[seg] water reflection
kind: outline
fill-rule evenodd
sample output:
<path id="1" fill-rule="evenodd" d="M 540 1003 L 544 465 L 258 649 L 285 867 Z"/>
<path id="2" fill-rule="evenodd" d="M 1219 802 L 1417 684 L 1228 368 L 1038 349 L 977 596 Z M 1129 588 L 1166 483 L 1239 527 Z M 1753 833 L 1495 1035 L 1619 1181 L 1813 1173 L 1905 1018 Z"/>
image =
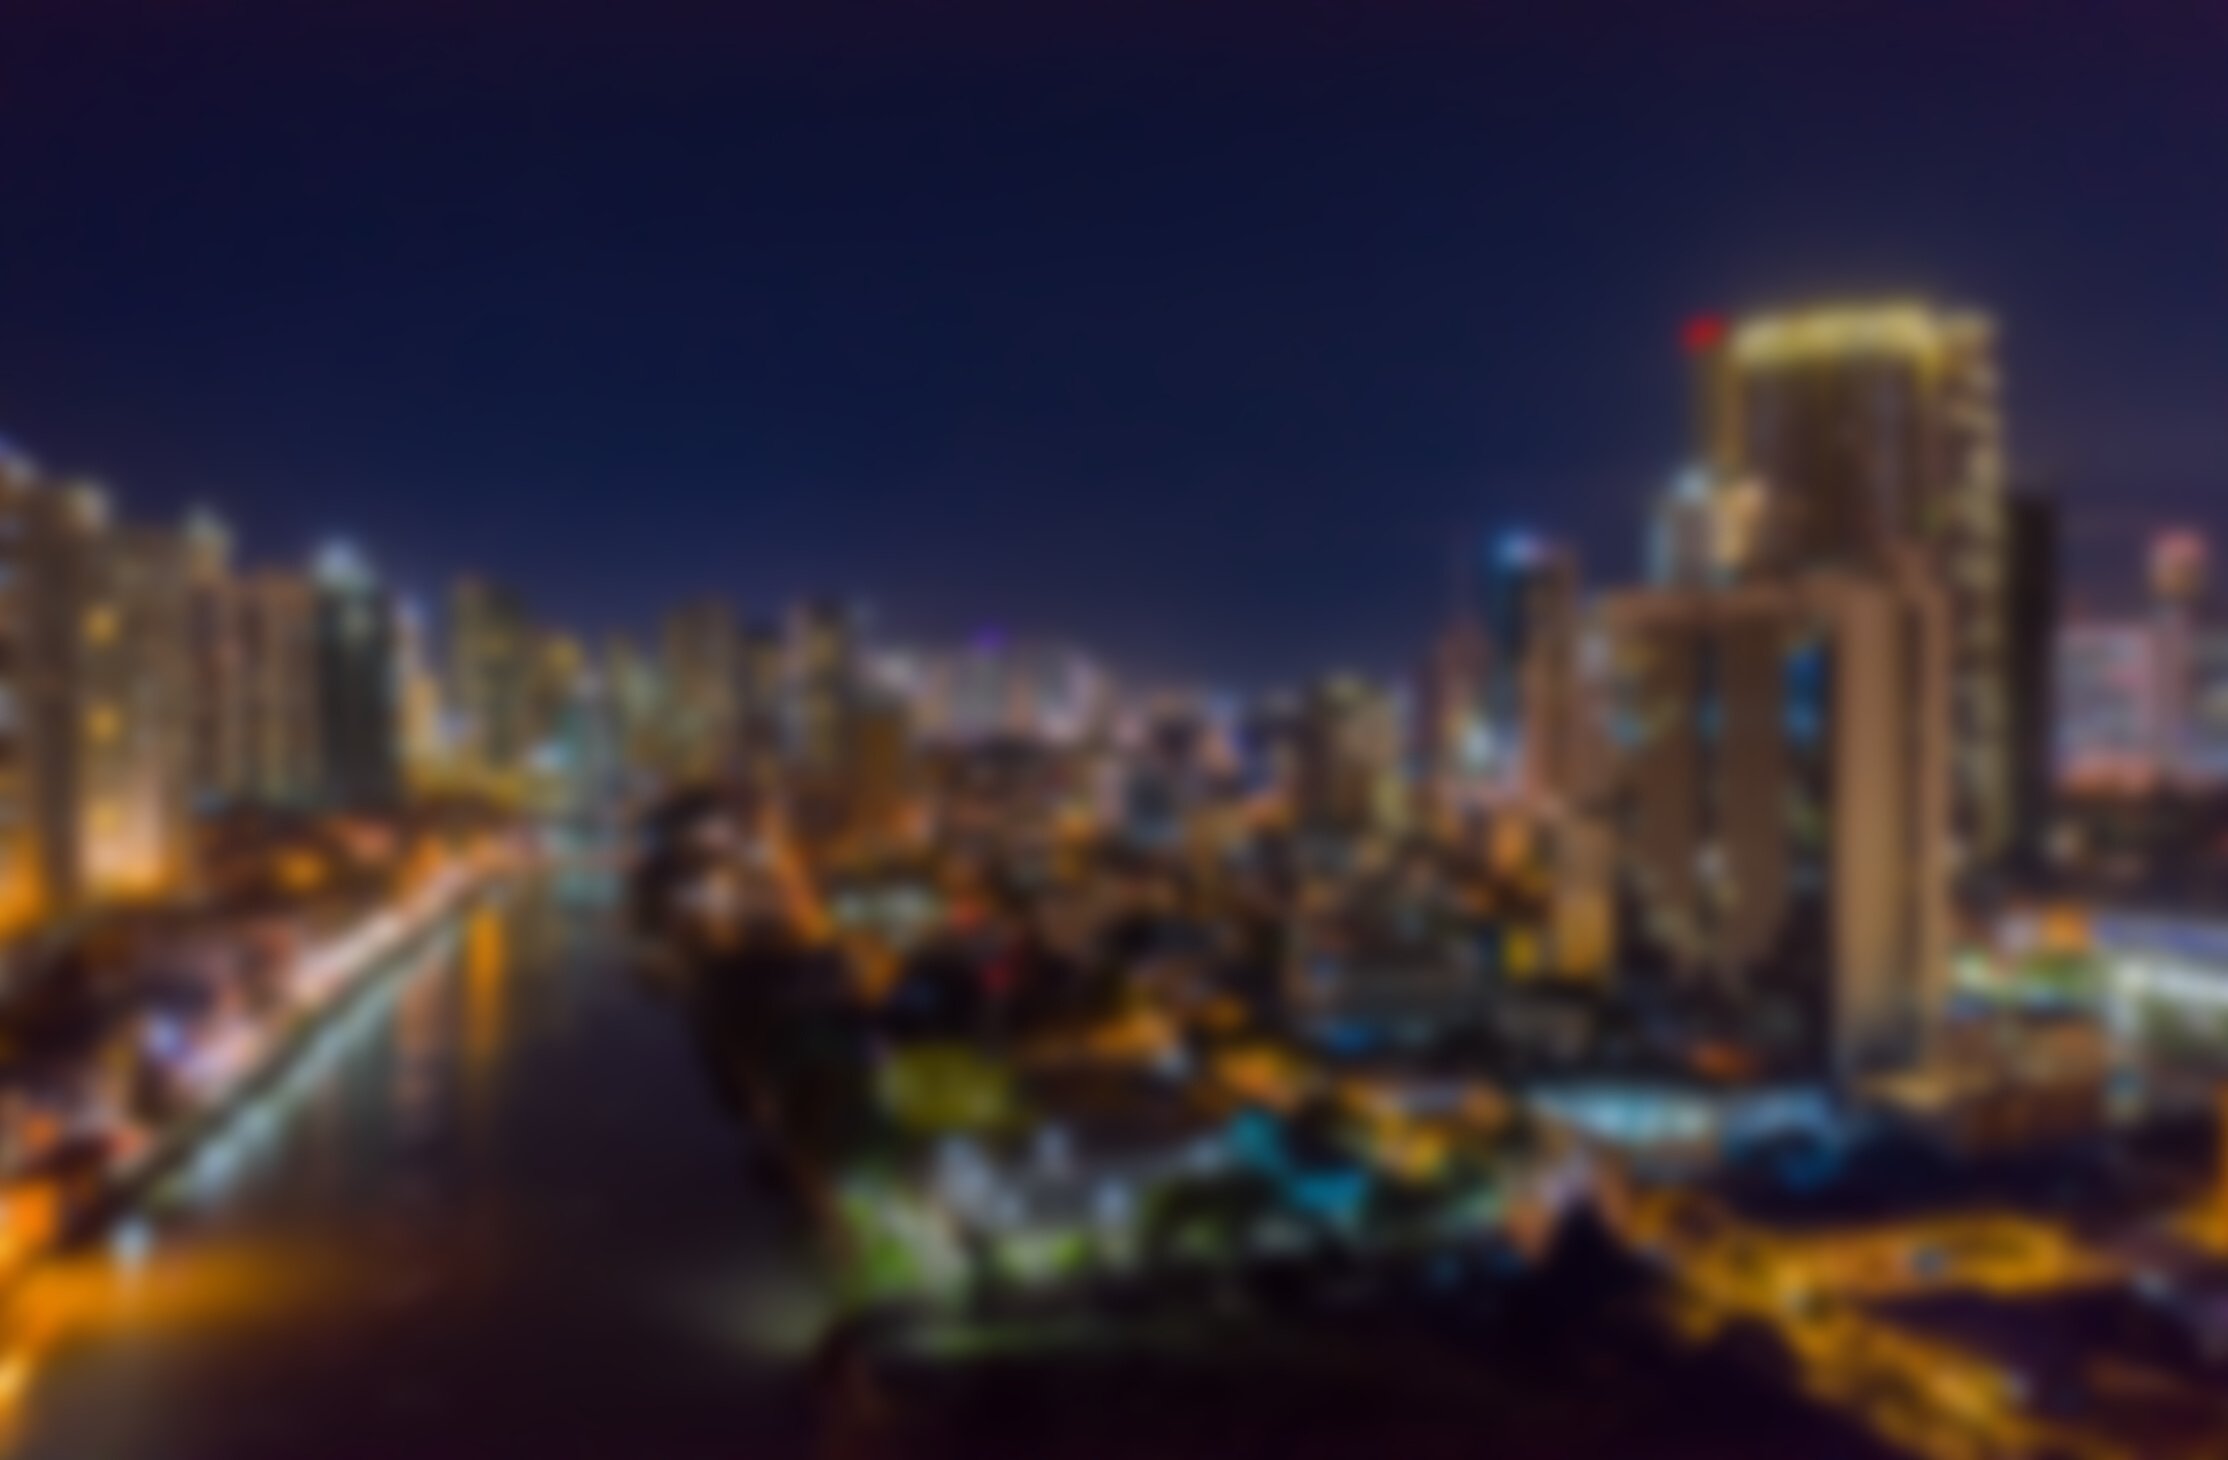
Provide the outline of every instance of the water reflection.
<path id="1" fill-rule="evenodd" d="M 769 1337 L 801 1347 L 826 1310 L 782 1209 L 746 1181 L 734 1134 L 708 1100 L 677 1026 L 616 968 L 606 918 L 594 902 L 540 888 L 467 919 L 421 959 L 365 992 L 132 1217 L 96 1243 L 32 1274 L 0 1316 L 0 1452 L 45 1460 L 491 1453 L 731 1454 L 738 1434 L 791 1422 L 787 1393 L 763 1363 Z M 566 1372 L 601 1375 L 592 1394 L 551 1380 Z"/>

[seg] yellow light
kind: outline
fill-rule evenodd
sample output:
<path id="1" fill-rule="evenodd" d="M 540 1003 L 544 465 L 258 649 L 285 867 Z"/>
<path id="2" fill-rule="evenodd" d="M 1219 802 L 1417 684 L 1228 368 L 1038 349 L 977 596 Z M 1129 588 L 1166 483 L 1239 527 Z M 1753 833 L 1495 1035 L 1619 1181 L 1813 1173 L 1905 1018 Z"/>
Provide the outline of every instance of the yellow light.
<path id="1" fill-rule="evenodd" d="M 1733 338 L 1733 358 L 1742 366 L 1770 366 L 1855 356 L 1905 357 L 1929 362 L 1961 340 L 1986 333 L 1988 326 L 1984 318 L 1969 314 L 1946 314 L 1919 303 L 1905 301 L 1868 305 L 1842 305 L 1753 317 L 1739 323 Z"/>
<path id="2" fill-rule="evenodd" d="M 117 635 L 120 621 L 116 607 L 108 604 L 99 604 L 87 610 L 84 621 L 84 634 L 88 643 L 97 646 L 104 646 L 113 642 Z"/>

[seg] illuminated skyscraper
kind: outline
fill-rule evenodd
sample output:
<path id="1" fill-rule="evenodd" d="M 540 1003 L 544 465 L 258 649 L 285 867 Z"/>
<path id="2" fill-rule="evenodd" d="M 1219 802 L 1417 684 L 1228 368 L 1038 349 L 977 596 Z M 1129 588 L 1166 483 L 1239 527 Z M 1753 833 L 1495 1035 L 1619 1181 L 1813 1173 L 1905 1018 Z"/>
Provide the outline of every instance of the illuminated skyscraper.
<path id="1" fill-rule="evenodd" d="M 456 581 L 452 595 L 449 627 L 451 663 L 450 701 L 455 718 L 455 740 L 463 766 L 482 774 L 514 774 L 528 767 L 537 740 L 534 697 L 540 636 L 522 600 L 509 589 L 469 575 Z"/>
<path id="2" fill-rule="evenodd" d="M 1534 799 L 1550 800 L 1565 793 L 1570 777 L 1570 751 L 1577 733 L 1576 671 L 1577 635 L 1581 609 L 1577 563 L 1569 549 L 1526 534 L 1508 534 L 1495 541 L 1488 558 L 1486 581 L 1487 632 L 1489 639 L 1486 708 L 1493 755 L 1503 787 Z"/>
<path id="3" fill-rule="evenodd" d="M 680 605 L 664 619 L 662 667 L 671 742 L 670 773 L 684 780 L 707 780 L 730 774 L 736 768 L 741 729 L 739 701 L 743 677 L 741 627 L 734 608 L 721 598 L 708 596 Z"/>
<path id="4" fill-rule="evenodd" d="M 789 746 L 795 764 L 810 778 L 840 775 L 851 725 L 863 687 L 863 615 L 857 607 L 840 601 L 823 599 L 803 603 L 794 610 L 790 625 L 788 698 Z"/>
<path id="5" fill-rule="evenodd" d="M 189 571 L 188 637 L 190 660 L 190 731 L 192 779 L 196 800 L 205 805 L 222 805 L 239 797 L 251 779 L 250 688 L 247 670 L 246 623 L 242 595 L 233 571 L 231 535 L 225 524 L 209 513 L 195 513 L 185 532 Z"/>
<path id="6" fill-rule="evenodd" d="M 396 687 L 400 725 L 400 753 L 406 777 L 414 786 L 445 773 L 449 767 L 450 753 L 441 678 L 435 666 L 429 628 L 422 608 L 415 602 L 396 601 L 394 609 Z"/>
<path id="7" fill-rule="evenodd" d="M 1993 325 L 1982 315 L 1896 303 L 1765 314 L 1744 319 L 1705 348 L 1705 451 L 1721 469 L 1760 480 L 1769 496 L 1769 525 L 1757 561 L 1762 571 L 1797 572 L 1826 566 L 1876 572 L 1898 544 L 1915 544 L 1948 591 L 1954 627 L 1954 762 L 1960 862 L 1985 867 L 2006 851 L 2012 831 L 2012 781 L 2005 623 L 2005 467 Z"/>
<path id="8" fill-rule="evenodd" d="M 1399 758 L 1399 727 L 1393 704 L 1381 690 L 1355 675 L 1335 675 L 1320 680 L 1304 695 L 1290 728 L 1289 799 L 1293 821 L 1306 830 L 1348 836 L 1373 829 L 1389 809 Z"/>
<path id="9" fill-rule="evenodd" d="M 248 722 L 247 777 L 234 798 L 265 805 L 302 805 L 319 798 L 324 788 L 318 660 L 317 594 L 313 582 L 298 572 L 264 567 L 238 579 Z"/>
<path id="10" fill-rule="evenodd" d="M 1949 905 L 1948 618 L 1943 598 L 1916 564 L 1881 573 L 1834 570 L 1717 592 L 1653 591 L 1615 596 L 1604 611 L 1613 649 L 1611 720 L 1617 758 L 1617 847 L 1636 937 L 1690 976 L 1711 980 L 1750 1007 L 1767 988 L 1783 991 L 1812 1013 L 1813 1049 L 1843 1075 L 1900 1063 L 1920 1054 L 1946 970 Z"/>
<path id="11" fill-rule="evenodd" d="M 24 460 L 0 460 L 0 549 L 7 571 L 0 585 L 7 648 L 6 693 L 0 695 L 0 930 L 13 931 L 48 913 L 67 913 L 100 901 L 166 891 L 189 873 L 188 832 L 193 751 L 187 549 L 180 534 L 112 520 L 106 497 L 91 485 L 49 485 Z"/>
<path id="12" fill-rule="evenodd" d="M 606 643 L 603 658 L 604 693 L 613 719 L 614 751 L 626 774 L 645 778 L 662 773 L 666 738 L 663 682 L 657 665 L 628 637 L 614 634 Z"/>
<path id="13" fill-rule="evenodd" d="M 366 561 L 344 544 L 332 544 L 321 551 L 313 571 L 316 608 L 316 671 L 320 801 L 346 806 L 378 806 L 395 802 L 401 796 L 400 713 L 396 692 L 397 665 L 393 600 Z"/>

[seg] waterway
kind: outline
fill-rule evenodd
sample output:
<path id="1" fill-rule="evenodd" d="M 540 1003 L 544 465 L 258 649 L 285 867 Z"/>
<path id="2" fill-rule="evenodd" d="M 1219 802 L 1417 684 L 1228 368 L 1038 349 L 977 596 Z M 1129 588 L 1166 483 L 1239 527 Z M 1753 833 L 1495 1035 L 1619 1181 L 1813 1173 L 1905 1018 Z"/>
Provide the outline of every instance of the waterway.
<path id="1" fill-rule="evenodd" d="M 467 915 L 425 952 L 380 976 L 317 1037 L 296 1064 L 111 1231 L 33 1274 L 0 1312 L 0 1456 L 40 1460 L 335 1460 L 477 1456 L 731 1457 L 809 1452 L 814 1411 L 799 1372 L 826 1314 L 807 1240 L 721 1114 L 681 1024 L 627 973 L 603 877 L 578 868 L 539 877 Z"/>

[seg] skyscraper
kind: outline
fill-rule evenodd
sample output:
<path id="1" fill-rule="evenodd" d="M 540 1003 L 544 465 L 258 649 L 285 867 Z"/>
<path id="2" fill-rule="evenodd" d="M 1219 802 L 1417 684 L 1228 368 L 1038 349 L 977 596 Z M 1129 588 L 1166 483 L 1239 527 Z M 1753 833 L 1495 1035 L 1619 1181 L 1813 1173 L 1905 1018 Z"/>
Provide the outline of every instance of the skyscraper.
<path id="1" fill-rule="evenodd" d="M 846 757 L 850 724 L 863 689 L 863 614 L 854 606 L 838 600 L 822 599 L 802 603 L 794 610 L 790 624 L 789 683 L 789 748 L 795 764 L 809 777 L 824 778 L 839 776 Z"/>
<path id="2" fill-rule="evenodd" d="M 1534 799 L 1551 800 L 1567 791 L 1577 712 L 1575 676 L 1580 603 L 1577 561 L 1567 548 L 1527 534 L 1513 533 L 1498 538 L 1487 555 L 1486 605 L 1489 651 L 1485 709 L 1499 777 L 1505 788 Z"/>
<path id="3" fill-rule="evenodd" d="M 740 740 L 739 701 L 743 677 L 741 627 L 733 606 L 717 596 L 704 596 L 676 607 L 664 621 L 662 671 L 671 744 L 670 773 L 684 780 L 710 780 L 735 770 Z"/>
<path id="4" fill-rule="evenodd" d="M 314 567 L 316 671 L 320 799 L 342 806 L 379 806 L 395 802 L 401 795 L 400 712 L 396 691 L 396 646 L 393 601 L 366 561 L 345 544 L 331 544 L 321 552 Z"/>
<path id="5" fill-rule="evenodd" d="M 188 835 L 193 747 L 186 542 L 178 533 L 113 520 L 105 494 L 90 484 L 49 484 L 25 460 L 0 460 L 0 597 L 7 654 L 0 698 L 0 931 L 16 931 L 43 915 L 73 912 L 101 900 L 165 891 L 190 873 Z"/>
<path id="6" fill-rule="evenodd" d="M 196 513 L 189 519 L 185 532 L 189 576 L 187 626 L 189 656 L 191 777 L 196 800 L 203 805 L 221 805 L 238 797 L 251 778 L 251 707 L 243 597 L 233 570 L 231 533 L 223 522 L 209 513 Z"/>
<path id="7" fill-rule="evenodd" d="M 1769 496 L 1769 522 L 1758 567 L 1779 573 L 1831 566 L 1874 572 L 1899 543 L 1917 546 L 1949 595 L 1954 637 L 1953 739 L 1959 861 L 1966 867 L 1988 866 L 2006 850 L 2013 830 L 2005 607 L 2004 444 L 1992 323 L 1982 316 L 1906 302 L 1764 314 L 1744 319 L 1703 352 L 1714 383 L 1705 394 L 1705 450 L 1725 468 L 1760 480 Z"/>
<path id="8" fill-rule="evenodd" d="M 1617 760 L 1620 873 L 1640 941 L 1690 976 L 1711 980 L 1752 1006 L 1766 989 L 1789 995 L 1810 1014 L 1811 1049 L 1842 1075 L 1898 1064 L 1920 1054 L 1946 969 L 1948 923 L 1949 625 L 1944 599 L 1918 564 L 1865 573 L 1832 570 L 1717 592 L 1647 591 L 1615 596 L 1604 611 L 1613 649 L 1611 712 Z"/>
<path id="9" fill-rule="evenodd" d="M 246 778 L 228 793 L 229 797 L 265 805 L 298 806 L 313 801 L 323 793 L 323 739 L 318 662 L 318 603 L 315 585 L 300 572 L 265 567 L 238 578 L 241 660 L 247 720 Z"/>
<path id="10" fill-rule="evenodd" d="M 467 575 L 453 585 L 449 628 L 451 661 L 450 699 L 455 717 L 455 741 L 463 767 L 480 774 L 511 775 L 526 769 L 536 745 L 533 698 L 539 636 L 524 602 L 509 588 Z"/>

